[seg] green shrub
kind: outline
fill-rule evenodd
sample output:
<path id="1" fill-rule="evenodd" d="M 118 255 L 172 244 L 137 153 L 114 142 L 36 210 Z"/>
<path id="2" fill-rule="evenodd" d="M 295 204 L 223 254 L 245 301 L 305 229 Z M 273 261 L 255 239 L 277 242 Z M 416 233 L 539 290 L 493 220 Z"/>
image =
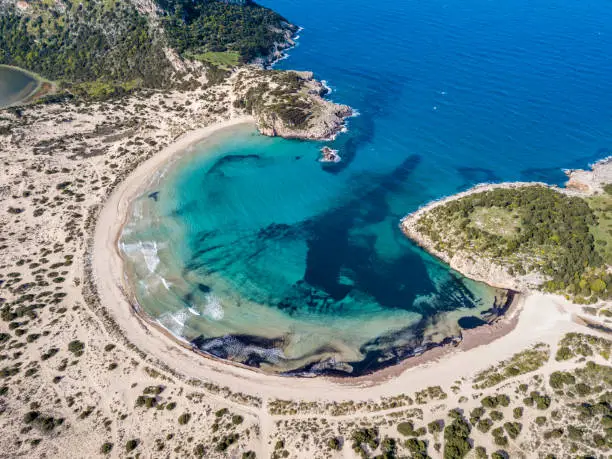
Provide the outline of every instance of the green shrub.
<path id="1" fill-rule="evenodd" d="M 76 357 L 78 357 L 82 356 L 84 351 L 85 345 L 84 343 L 78 340 L 74 340 L 70 342 L 68 346 L 68 350 L 73 353 Z"/>
<path id="2" fill-rule="evenodd" d="M 444 438 L 445 442 L 444 447 L 444 459 L 460 459 L 466 456 L 472 447 L 469 438 L 471 430 L 469 423 L 462 418 L 458 418 L 453 420 L 451 424 L 447 425 L 444 430 Z"/>
<path id="3" fill-rule="evenodd" d="M 426 441 L 415 438 L 409 438 L 404 444 L 405 448 L 412 453 L 412 457 L 419 458 L 427 456 L 427 450 L 428 446 Z"/>
<path id="4" fill-rule="evenodd" d="M 137 448 L 140 442 L 138 439 L 131 439 L 126 442 L 126 444 L 125 448 L 128 453 L 132 451 Z"/>
<path id="5" fill-rule="evenodd" d="M 522 428 L 522 424 L 517 422 L 507 422 L 505 423 L 504 424 L 504 428 L 508 434 L 511 439 L 516 439 L 519 435 L 521 432 Z"/>
<path id="6" fill-rule="evenodd" d="M 238 441 L 239 437 L 240 436 L 236 433 L 232 433 L 232 434 L 227 435 L 220 439 L 220 440 L 215 447 L 216 452 L 222 452 L 226 451 L 229 447 Z"/>
<path id="7" fill-rule="evenodd" d="M 444 422 L 441 418 L 437 420 L 433 421 L 428 424 L 428 431 L 432 434 L 442 432 L 444 426 Z"/>
<path id="8" fill-rule="evenodd" d="M 560 346 L 555 357 L 557 361 L 563 361 L 573 359 L 574 355 L 570 348 L 566 346 L 562 346 L 561 348 Z"/>
<path id="9" fill-rule="evenodd" d="M 544 433 L 543 437 L 545 440 L 562 438 L 563 434 L 563 429 L 559 428 L 557 428 L 548 431 Z"/>
<path id="10" fill-rule="evenodd" d="M 112 451 L 113 447 L 113 443 L 107 442 L 102 445 L 100 450 L 101 454 L 108 454 Z"/>
<path id="11" fill-rule="evenodd" d="M 375 449 L 379 447 L 378 429 L 374 427 L 372 428 L 365 428 L 357 430 L 352 432 L 351 437 L 353 444 L 353 450 L 361 449 L 361 445 L 364 444 L 368 445 L 371 449 Z"/>
<path id="12" fill-rule="evenodd" d="M 485 396 L 481 401 L 482 406 L 483 406 L 490 409 L 496 408 L 498 405 L 498 401 L 496 397 L 489 396 Z"/>
<path id="13" fill-rule="evenodd" d="M 535 418 L 535 423 L 539 426 L 541 426 L 545 424 L 547 419 L 545 416 L 539 416 Z"/>
<path id="14" fill-rule="evenodd" d="M 414 427 L 413 423 L 409 421 L 405 422 L 403 422 L 397 425 L 397 430 L 401 435 L 408 436 L 417 436 Z"/>
<path id="15" fill-rule="evenodd" d="M 485 433 L 489 431 L 493 425 L 493 421 L 489 418 L 485 418 L 478 421 L 477 425 L 477 429 L 483 433 Z"/>
<path id="16" fill-rule="evenodd" d="M 533 391 L 530 395 L 531 398 L 535 404 L 536 408 L 541 410 L 545 410 L 549 408 L 551 403 L 551 398 L 547 395 L 542 395 L 538 392 L 537 391 Z"/>
<path id="17" fill-rule="evenodd" d="M 572 425 L 568 425 L 567 428 L 567 433 L 570 440 L 577 441 L 582 440 L 582 439 L 584 432 L 581 428 Z"/>
<path id="18" fill-rule="evenodd" d="M 339 439 L 335 437 L 331 437 L 333 438 L 329 438 L 327 444 L 329 448 L 336 451 L 340 451 L 341 449 L 341 443 Z"/>
<path id="19" fill-rule="evenodd" d="M 549 384 L 552 388 L 557 389 L 562 389 L 566 385 L 571 385 L 575 384 L 575 377 L 571 373 L 559 371 L 556 371 L 550 374 L 549 380 Z"/>
<path id="20" fill-rule="evenodd" d="M 36 420 L 40 415 L 41 414 L 37 411 L 30 411 L 24 415 L 23 421 L 27 424 L 29 424 Z"/>
<path id="21" fill-rule="evenodd" d="M 497 395 L 496 399 L 499 405 L 505 407 L 509 406 L 510 402 L 510 398 L 506 395 L 504 394 L 501 394 Z"/>
<path id="22" fill-rule="evenodd" d="M 186 425 L 189 421 L 191 417 L 192 416 L 188 413 L 184 413 L 178 417 L 178 422 L 181 425 Z"/>
<path id="23" fill-rule="evenodd" d="M 144 394 L 149 394 L 158 395 L 162 393 L 165 387 L 158 385 L 156 386 L 150 386 L 146 387 L 143 391 Z"/>
<path id="24" fill-rule="evenodd" d="M 494 439 L 494 443 L 498 446 L 503 446 L 501 447 L 507 446 L 509 442 L 507 437 L 503 435 L 499 436 L 495 436 Z"/>

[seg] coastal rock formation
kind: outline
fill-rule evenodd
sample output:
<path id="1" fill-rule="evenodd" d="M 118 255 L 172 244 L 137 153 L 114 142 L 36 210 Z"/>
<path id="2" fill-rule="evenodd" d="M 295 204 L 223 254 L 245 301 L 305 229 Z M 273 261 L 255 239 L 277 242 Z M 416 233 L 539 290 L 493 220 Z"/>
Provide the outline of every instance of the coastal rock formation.
<path id="1" fill-rule="evenodd" d="M 269 52 L 267 56 L 256 58 L 252 63 L 260 65 L 265 68 L 272 66 L 276 62 L 286 57 L 285 51 L 295 46 L 296 44 L 295 40 L 297 29 L 294 25 L 285 22 L 281 23 L 282 29 L 275 28 L 274 31 L 282 36 L 283 40 L 276 41 L 273 45 L 273 49 Z"/>
<path id="2" fill-rule="evenodd" d="M 331 149 L 330 147 L 326 146 L 321 149 L 321 151 L 322 155 L 319 161 L 321 162 L 328 163 L 337 163 L 341 161 L 341 158 L 339 154 L 338 155 L 338 150 Z"/>
<path id="3" fill-rule="evenodd" d="M 435 208 L 449 202 L 472 194 L 499 188 L 514 188 L 528 185 L 525 183 L 510 183 L 495 185 L 480 185 L 469 190 L 431 203 L 408 215 L 402 219 L 400 226 L 404 234 L 428 252 L 445 262 L 454 270 L 471 279 L 482 282 L 497 288 L 519 291 L 527 291 L 535 289 L 547 278 L 538 273 L 530 273 L 523 275 L 511 274 L 507 267 L 489 258 L 476 256 L 469 251 L 459 251 L 452 253 L 448 251 L 438 249 L 435 241 L 430 237 L 420 232 L 417 227 L 420 218 Z"/>
<path id="4" fill-rule="evenodd" d="M 239 70 L 234 78 L 236 96 L 234 107 L 245 111 L 254 116 L 260 132 L 264 135 L 317 140 L 331 139 L 344 128 L 346 118 L 352 115 L 352 109 L 345 105 L 336 104 L 323 98 L 327 91 L 322 83 L 314 79 L 312 72 L 281 71 L 266 71 L 252 67 Z"/>
<path id="5" fill-rule="evenodd" d="M 569 179 L 566 185 L 567 188 L 590 194 L 599 192 L 603 192 L 603 188 L 604 184 L 612 183 L 612 156 L 611 156 L 597 162 L 591 166 L 591 170 L 583 170 L 579 169 L 571 170 L 566 170 L 565 172 Z"/>
<path id="6" fill-rule="evenodd" d="M 611 202 L 612 162 L 608 159 L 595 164 L 592 171 L 570 171 L 570 188 L 560 188 L 538 183 L 510 183 L 479 185 L 467 191 L 433 202 L 402 219 L 401 229 L 409 238 L 465 276 L 496 287 L 526 292 L 540 289 L 568 295 L 581 303 L 592 303 L 609 298 L 612 278 L 609 273 L 611 257 L 606 249 L 609 243 L 608 227 L 610 218 L 608 209 Z"/>

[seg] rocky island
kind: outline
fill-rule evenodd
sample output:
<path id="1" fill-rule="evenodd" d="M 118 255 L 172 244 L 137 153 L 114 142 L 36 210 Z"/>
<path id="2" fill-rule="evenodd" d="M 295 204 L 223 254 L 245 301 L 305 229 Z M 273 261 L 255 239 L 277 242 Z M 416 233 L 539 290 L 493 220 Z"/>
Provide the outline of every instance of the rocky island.
<path id="1" fill-rule="evenodd" d="M 341 158 L 339 154 L 338 155 L 338 150 L 331 149 L 330 147 L 326 146 L 321 149 L 321 151 L 322 155 L 320 159 L 321 162 L 333 163 L 337 163 L 341 161 Z"/>

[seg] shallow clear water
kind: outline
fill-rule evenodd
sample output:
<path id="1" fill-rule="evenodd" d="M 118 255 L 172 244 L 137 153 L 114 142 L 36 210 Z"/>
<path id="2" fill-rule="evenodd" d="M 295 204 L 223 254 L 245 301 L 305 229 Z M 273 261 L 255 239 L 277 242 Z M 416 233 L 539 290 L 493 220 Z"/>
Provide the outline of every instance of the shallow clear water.
<path id="1" fill-rule="evenodd" d="M 601 1 L 592 3 L 539 1 L 503 3 L 472 0 L 444 2 L 293 2 L 277 0 L 263 2 L 304 27 L 298 47 L 277 68 L 311 69 L 334 89 L 331 98 L 359 109 L 360 116 L 350 120 L 349 131 L 330 144 L 345 159 L 339 165 L 324 167 L 317 160 L 322 144 L 265 138 L 244 127 L 217 135 L 169 167 L 136 203 L 121 241 L 139 304 L 162 324 L 208 353 L 275 371 L 305 370 L 314 372 L 350 370 L 358 375 L 394 362 L 459 333 L 458 319 L 466 329 L 494 316 L 491 306 L 502 304 L 502 293 L 460 277 L 407 241 L 398 229 L 399 218 L 426 202 L 484 181 L 529 180 L 563 183 L 562 168 L 581 167 L 608 154 L 612 111 L 609 51 L 612 41 L 608 28 L 612 13 Z"/>
<path id="2" fill-rule="evenodd" d="M 0 66 L 0 108 L 6 107 L 28 96 L 36 88 L 37 84 L 36 80 L 24 72 L 12 68 Z"/>

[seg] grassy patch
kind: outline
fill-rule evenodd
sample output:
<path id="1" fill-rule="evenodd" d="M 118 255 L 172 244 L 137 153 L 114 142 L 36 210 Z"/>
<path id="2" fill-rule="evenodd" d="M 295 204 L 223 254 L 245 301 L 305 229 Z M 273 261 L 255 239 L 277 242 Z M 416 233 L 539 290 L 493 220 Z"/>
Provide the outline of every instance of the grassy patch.
<path id="1" fill-rule="evenodd" d="M 494 386 L 512 377 L 534 371 L 543 366 L 548 360 L 550 356 L 550 349 L 548 345 L 540 343 L 531 348 L 513 355 L 510 359 L 501 362 L 497 365 L 483 371 L 476 375 L 473 386 L 477 390 Z"/>
<path id="2" fill-rule="evenodd" d="M 193 58 L 200 61 L 208 63 L 216 67 L 224 69 L 229 70 L 237 66 L 240 62 L 241 57 L 239 53 L 234 51 L 226 51 L 224 52 L 208 52 L 200 54 L 194 55 Z"/>
<path id="3" fill-rule="evenodd" d="M 590 227 L 590 230 L 595 240 L 595 247 L 607 264 L 612 266 L 612 195 L 608 194 L 590 197 L 586 200 L 598 220 L 598 224 Z"/>
<path id="4" fill-rule="evenodd" d="M 513 209 L 509 209 L 493 206 L 495 207 L 482 207 L 474 209 L 469 216 L 471 226 L 482 230 L 489 233 L 504 237 L 512 237 L 516 235 L 520 226 L 520 217 L 517 211 Z"/>

